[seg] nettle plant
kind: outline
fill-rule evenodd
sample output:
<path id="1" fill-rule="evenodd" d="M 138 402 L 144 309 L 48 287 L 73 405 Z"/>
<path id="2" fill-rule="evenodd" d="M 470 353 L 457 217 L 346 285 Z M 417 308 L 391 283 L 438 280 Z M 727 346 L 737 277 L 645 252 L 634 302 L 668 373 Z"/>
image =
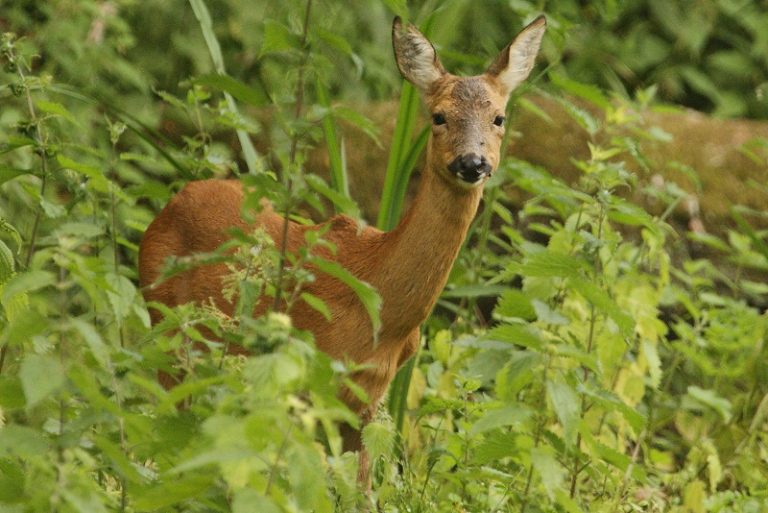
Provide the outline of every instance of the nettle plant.
<path id="1" fill-rule="evenodd" d="M 454 273 L 455 289 L 445 292 L 443 305 L 458 314 L 452 325 L 434 321 L 421 361 L 414 372 L 408 403 L 416 412 L 406 424 L 405 470 L 397 480 L 394 467 L 381 464 L 382 482 L 379 493 L 400 505 L 392 511 L 433 511 L 461 505 L 471 510 L 502 511 L 681 511 L 760 504 L 748 496 L 765 488 L 743 472 L 757 463 L 765 445 L 766 385 L 764 373 L 766 316 L 740 299 L 717 293 L 722 279 L 707 261 L 674 262 L 668 247 L 681 237 L 667 221 L 687 194 L 676 185 L 651 186 L 649 178 L 656 164 L 646 160 L 641 151 L 644 140 L 666 141 L 667 135 L 645 124 L 642 113 L 651 106 L 653 90 L 641 93 L 636 101 L 610 100 L 590 88 L 570 88 L 586 96 L 578 103 L 560 100 L 591 138 L 589 160 L 575 162 L 584 174 L 574 187 L 523 161 L 507 161 L 507 182 L 533 195 L 516 215 L 500 200 L 485 207 L 493 223 L 478 222 L 477 246 L 466 248 Z M 487 330 L 478 329 L 478 295 L 501 292 Z M 666 200 L 655 216 L 628 198 L 641 197 Z M 728 479 L 745 484 L 742 494 L 719 495 L 717 489 Z M 485 289 L 465 285 L 483 259 Z M 737 455 L 717 453 L 727 436 L 736 436 Z M 501 225 L 495 233 L 482 233 L 491 225 Z M 584 98 L 593 104 L 587 110 L 579 106 Z"/>
<path id="2" fill-rule="evenodd" d="M 246 314 L 233 324 L 213 309 L 186 307 L 166 311 L 166 323 L 150 331 L 148 314 L 134 286 L 136 242 L 149 220 L 148 203 L 168 200 L 166 183 L 226 173 L 237 167 L 233 152 L 211 136 L 218 130 L 253 131 L 253 123 L 238 114 L 217 92 L 247 87 L 221 77 L 208 77 L 204 84 L 191 83 L 183 98 L 159 92 L 168 110 L 193 127 L 178 145 L 129 114 L 38 74 L 28 58 L 35 50 L 7 34 L 2 41 L 4 105 L 0 171 L 5 200 L 0 207 L 0 426 L 0 504 L 16 511 L 151 511 L 183 505 L 189 511 L 332 511 L 335 503 L 354 505 L 360 501 L 354 457 L 342 457 L 338 421 L 358 421 L 336 398 L 337 386 L 353 371 L 317 352 L 309 335 L 295 331 L 286 316 L 275 314 L 255 320 Z M 311 278 L 302 263 L 322 241 L 320 236 L 280 272 L 281 252 L 257 233 L 237 235 L 229 253 L 196 256 L 227 261 L 240 270 L 228 284 L 242 312 L 249 312 L 264 288 L 273 295 L 281 287 L 290 302 L 294 285 Z M 282 185 L 274 173 L 261 169 L 244 179 L 283 210 L 308 202 L 322 209 L 308 185 L 332 192 L 320 179 L 304 178 L 300 172 L 307 146 L 316 141 L 328 109 L 318 108 L 314 119 L 294 114 L 294 98 L 280 105 L 288 111 L 276 157 L 289 171 Z M 156 382 L 156 369 L 169 369 L 177 360 L 187 375 L 185 383 L 168 393 Z M 224 356 L 226 344 L 233 342 L 253 350 L 255 357 Z M 208 351 L 193 349 L 191 343 L 207 345 Z M 219 333 L 221 342 L 211 342 L 210 332 Z M 195 263 L 182 261 L 167 270 Z M 247 208 L 259 203 L 255 194 Z"/>

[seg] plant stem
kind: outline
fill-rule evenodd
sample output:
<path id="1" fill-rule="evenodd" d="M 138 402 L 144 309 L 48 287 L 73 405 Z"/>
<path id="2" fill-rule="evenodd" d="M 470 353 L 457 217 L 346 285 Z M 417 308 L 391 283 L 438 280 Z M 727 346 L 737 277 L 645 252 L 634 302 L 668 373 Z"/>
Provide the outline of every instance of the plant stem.
<path id="1" fill-rule="evenodd" d="M 265 496 L 269 495 L 273 481 L 277 471 L 277 467 L 280 461 L 290 439 L 291 435 L 294 425 L 290 424 L 276 455 L 275 460 L 271 468 L 264 494 Z"/>
<path id="2" fill-rule="evenodd" d="M 279 311 L 287 256 L 287 242 L 290 223 L 289 217 L 293 206 L 292 196 L 293 181 L 290 175 L 295 164 L 298 144 L 298 132 L 294 129 L 291 142 L 289 158 L 289 165 L 286 171 L 286 181 L 287 195 L 285 207 L 283 214 L 283 221 L 278 269 L 275 288 L 275 297 L 273 305 L 273 311 Z M 298 79 L 296 89 L 296 100 L 294 116 L 295 121 L 299 120 L 302 112 L 304 97 L 305 68 L 309 57 L 309 52 L 306 48 L 308 36 L 308 31 L 312 0 L 307 0 L 306 6 L 301 44 L 304 53 L 298 71 Z"/>
<path id="3" fill-rule="evenodd" d="M 44 198 L 47 182 L 48 170 L 46 152 L 46 141 L 42 131 L 42 126 L 37 116 L 30 89 L 23 71 L 23 63 L 18 58 L 17 72 L 25 94 L 28 110 L 30 116 L 31 124 L 34 128 L 34 136 L 37 141 L 37 152 L 41 160 L 41 173 L 40 198 Z M 38 203 L 29 240 L 27 252 L 24 262 L 24 268 L 28 269 L 35 251 L 36 240 L 40 222 L 42 215 L 42 209 L 39 202 Z M 5 361 L 8 348 L 7 342 L 0 350 L 0 372 L 1 374 Z"/>
<path id="4" fill-rule="evenodd" d="M 520 513 L 525 513 L 526 508 L 529 501 L 529 495 L 533 474 L 533 463 L 532 461 L 529 467 L 523 494 L 523 499 L 521 504 Z M 546 404 L 546 386 L 548 373 L 552 359 L 548 357 L 545 364 L 542 379 L 541 396 L 538 404 Z M 538 448 L 543 430 L 544 421 L 540 421 L 536 423 L 536 431 L 534 435 L 534 448 Z"/>
<path id="5" fill-rule="evenodd" d="M 574 448 L 573 465 L 569 494 L 570 498 L 575 498 L 578 476 L 585 466 L 580 466 L 579 455 L 582 438 L 581 432 L 578 432 Z M 596 320 L 597 315 L 595 305 L 592 304 L 590 310 L 590 320 L 586 351 L 587 355 L 591 354 L 593 346 Z M 599 202 L 600 208 L 598 219 L 598 229 L 596 238 L 599 242 L 602 238 L 603 225 L 605 216 L 605 207 L 603 202 Z M 594 263 L 595 273 L 599 276 L 601 269 L 601 261 L 598 247 L 595 252 Z M 585 395 L 582 392 L 580 403 L 580 418 L 582 421 L 587 410 Z M 582 364 L 582 380 L 585 384 L 589 376 L 589 368 Z"/>

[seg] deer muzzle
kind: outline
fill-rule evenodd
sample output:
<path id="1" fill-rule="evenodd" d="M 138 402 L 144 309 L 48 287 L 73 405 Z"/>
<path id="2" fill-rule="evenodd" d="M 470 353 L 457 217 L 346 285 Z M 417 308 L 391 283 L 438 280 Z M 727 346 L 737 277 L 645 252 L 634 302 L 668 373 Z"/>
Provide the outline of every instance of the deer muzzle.
<path id="1" fill-rule="evenodd" d="M 457 156 L 448 166 L 448 170 L 463 181 L 469 184 L 475 184 L 491 174 L 492 169 L 485 157 L 472 153 Z"/>

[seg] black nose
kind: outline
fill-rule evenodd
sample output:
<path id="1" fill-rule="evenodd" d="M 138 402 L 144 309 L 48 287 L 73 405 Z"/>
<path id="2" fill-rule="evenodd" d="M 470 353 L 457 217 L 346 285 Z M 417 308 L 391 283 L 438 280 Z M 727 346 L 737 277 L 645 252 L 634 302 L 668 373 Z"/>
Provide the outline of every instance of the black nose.
<path id="1" fill-rule="evenodd" d="M 449 170 L 463 180 L 470 183 L 474 183 L 491 172 L 491 167 L 484 156 L 480 156 L 473 153 L 469 153 L 455 158 L 448 166 Z"/>

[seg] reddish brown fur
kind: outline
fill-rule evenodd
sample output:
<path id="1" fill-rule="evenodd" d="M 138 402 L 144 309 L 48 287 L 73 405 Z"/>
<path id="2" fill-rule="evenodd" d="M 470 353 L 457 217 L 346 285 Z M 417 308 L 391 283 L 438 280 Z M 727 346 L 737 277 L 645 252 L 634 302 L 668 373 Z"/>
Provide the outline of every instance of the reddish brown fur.
<path id="1" fill-rule="evenodd" d="M 304 302 L 298 301 L 289 312 L 296 326 L 313 332 L 317 346 L 333 358 L 368 365 L 354 377 L 371 399 L 366 405 L 348 391 L 341 392 L 345 403 L 367 420 L 401 364 L 417 351 L 420 325 L 428 316 L 440 294 L 481 199 L 484 178 L 472 184 L 460 181 L 447 167 L 459 155 L 474 153 L 484 156 L 495 170 L 504 129 L 493 124 L 494 117 L 504 114 L 509 88 L 495 72 L 465 79 L 445 73 L 427 41 L 411 26 L 402 34 L 396 20 L 394 36 L 397 60 L 407 79 L 421 86 L 429 111 L 444 113 L 447 123 L 434 126 L 427 150 L 427 162 L 414 204 L 396 228 L 386 233 L 370 227 L 360 230 L 355 220 L 339 215 L 321 226 L 308 227 L 289 222 L 287 250 L 295 253 L 305 241 L 304 232 L 330 224 L 324 238 L 338 247 L 333 258 L 358 278 L 373 285 L 382 297 L 381 330 L 375 345 L 370 318 L 353 291 L 333 277 L 320 273 L 304 290 L 322 299 L 334 315 L 330 322 Z M 166 257 L 213 251 L 226 240 L 229 227 L 250 228 L 241 218 L 242 186 L 237 180 L 207 180 L 190 183 L 174 197 L 148 228 L 140 247 L 139 276 L 146 300 L 174 306 L 189 302 L 206 303 L 211 297 L 221 310 L 231 316 L 233 306 L 222 297 L 222 281 L 228 269 L 223 265 L 202 266 L 157 284 Z M 254 225 L 264 229 L 280 245 L 284 219 L 267 206 L 256 218 Z M 359 435 L 348 430 L 344 435 L 347 448 L 359 448 Z M 543 20 L 530 25 L 543 33 Z M 157 312 L 152 312 L 153 323 L 158 321 Z M 424 59 L 410 61 L 415 55 Z"/>

